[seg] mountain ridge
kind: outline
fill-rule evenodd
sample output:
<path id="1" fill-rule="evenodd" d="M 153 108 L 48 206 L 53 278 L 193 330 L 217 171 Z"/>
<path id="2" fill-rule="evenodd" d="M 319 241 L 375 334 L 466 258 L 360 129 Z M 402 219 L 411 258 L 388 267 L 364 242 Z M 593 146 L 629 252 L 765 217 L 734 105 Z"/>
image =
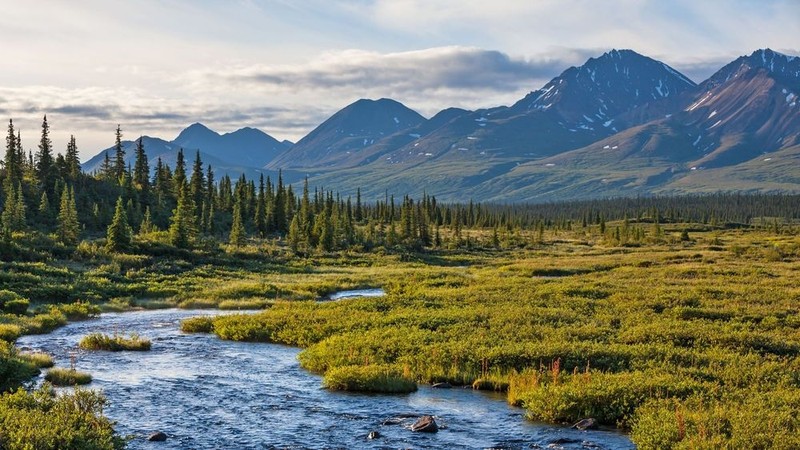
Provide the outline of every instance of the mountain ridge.
<path id="1" fill-rule="evenodd" d="M 800 89 L 800 59 L 764 48 L 733 60 L 699 85 L 664 63 L 629 50 L 612 50 L 567 70 L 511 105 L 473 111 L 449 107 L 428 119 L 393 99 L 357 100 L 338 111 L 292 146 L 269 137 L 273 155 L 258 155 L 268 162 L 252 168 L 257 171 L 287 169 L 295 175 L 306 174 L 313 181 L 351 193 L 358 187 L 368 194 L 436 192 L 439 197 L 455 200 L 470 198 L 503 201 L 531 201 L 621 195 L 637 195 L 688 190 L 713 190 L 713 185 L 701 187 L 697 182 L 680 182 L 712 170 L 740 178 L 747 189 L 769 189 L 777 185 L 765 181 L 764 154 L 795 155 L 782 150 L 800 145 L 800 108 L 796 99 Z M 222 136 L 197 122 L 184 129 L 174 141 L 154 144 L 196 146 L 201 142 L 212 159 L 217 151 L 245 166 L 252 165 L 252 151 L 238 153 L 218 143 L 236 137 L 258 137 L 260 130 L 244 128 Z M 775 164 L 776 179 L 796 180 L 791 164 Z M 759 173 L 758 177 L 747 177 L 747 170 Z"/>

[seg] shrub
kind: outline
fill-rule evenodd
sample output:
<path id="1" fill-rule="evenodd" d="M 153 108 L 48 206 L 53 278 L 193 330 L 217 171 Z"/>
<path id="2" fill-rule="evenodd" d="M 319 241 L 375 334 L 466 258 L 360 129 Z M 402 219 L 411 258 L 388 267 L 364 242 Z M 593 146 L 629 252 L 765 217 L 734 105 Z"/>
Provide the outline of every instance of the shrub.
<path id="1" fill-rule="evenodd" d="M 417 390 L 416 382 L 403 375 L 396 367 L 384 365 L 371 365 L 367 366 L 344 366 L 331 369 L 325 375 L 323 381 L 324 387 L 333 390 L 385 393 L 409 393 Z"/>
<path id="2" fill-rule="evenodd" d="M 4 341 L 11 342 L 15 341 L 21 334 L 21 329 L 18 325 L 12 324 L 0 324 L 0 340 Z"/>
<path id="3" fill-rule="evenodd" d="M 626 426 L 635 409 L 648 400 L 658 398 L 683 398 L 702 389 L 702 384 L 679 376 L 652 371 L 644 372 L 628 372 L 612 374 L 597 372 L 581 373 L 549 380 L 545 377 L 540 380 L 548 380 L 535 386 L 525 393 L 515 393 L 527 410 L 529 418 L 535 420 L 562 423 L 572 423 L 587 417 L 593 417 L 601 423 Z"/>
<path id="4" fill-rule="evenodd" d="M 43 387 L 31 393 L 23 390 L 0 397 L 0 434 L 3 448 L 9 450 L 35 449 L 40 450 L 73 449 L 98 450 L 112 450 L 124 448 L 125 444 L 123 439 L 114 433 L 112 422 L 101 415 L 106 400 L 100 393 L 81 389 L 56 395 L 50 387 Z"/>
<path id="5" fill-rule="evenodd" d="M 186 319 L 181 322 L 181 331 L 189 333 L 212 333 L 214 330 L 214 318 L 205 316 L 206 317 L 194 317 Z"/>
<path id="6" fill-rule="evenodd" d="M 108 335 L 100 333 L 92 333 L 82 338 L 79 343 L 79 347 L 88 350 L 123 351 L 147 351 L 151 349 L 151 343 L 149 339 L 142 338 L 135 334 L 131 334 L 129 338 L 119 335 Z"/>
<path id="7" fill-rule="evenodd" d="M 640 450 L 660 450 L 710 448 L 793 449 L 800 448 L 800 417 L 796 414 L 800 404 L 800 390 L 795 389 L 779 389 L 773 392 L 737 393 L 722 399 L 692 397 L 684 401 L 660 400 L 648 402 L 637 410 L 633 420 L 631 437 Z"/>
<path id="8" fill-rule="evenodd" d="M 18 315 L 23 315 L 26 313 L 29 306 L 29 301 L 11 290 L 0 290 L 0 309 L 6 313 Z"/>
<path id="9" fill-rule="evenodd" d="M 0 340 L 0 392 L 4 392 L 18 387 L 22 384 L 28 381 L 33 377 L 39 374 L 39 370 L 31 363 L 20 358 L 17 353 L 15 347 L 11 344 Z"/>
<path id="10" fill-rule="evenodd" d="M 36 315 L 36 316 L 25 321 L 23 325 L 23 334 L 46 334 L 66 324 L 67 322 L 66 316 L 54 307 L 49 313 Z"/>
<path id="11" fill-rule="evenodd" d="M 50 306 L 60 312 L 70 321 L 77 321 L 86 320 L 97 317 L 100 314 L 101 310 L 98 306 L 85 302 L 76 302 L 69 304 L 62 304 Z"/>

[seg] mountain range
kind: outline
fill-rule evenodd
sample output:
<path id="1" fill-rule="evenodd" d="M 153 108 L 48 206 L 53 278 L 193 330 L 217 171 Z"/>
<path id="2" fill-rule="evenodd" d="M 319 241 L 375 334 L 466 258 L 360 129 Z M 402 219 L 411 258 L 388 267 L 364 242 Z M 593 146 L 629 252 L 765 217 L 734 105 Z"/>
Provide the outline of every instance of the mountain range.
<path id="1" fill-rule="evenodd" d="M 306 175 L 312 184 L 328 186 L 349 194 L 359 187 L 366 196 L 432 193 L 445 200 L 542 201 L 599 197 L 723 191 L 777 191 L 800 192 L 800 59 L 764 48 L 730 62 L 699 85 L 670 66 L 630 50 L 612 50 L 577 67 L 572 67 L 510 106 L 470 111 L 450 107 L 427 119 L 393 99 L 359 100 L 343 108 L 296 143 L 281 142 L 258 130 L 247 128 L 221 135 L 200 124 L 191 125 L 172 141 L 143 137 L 148 156 L 174 166 L 176 150 L 183 147 L 190 162 L 195 152 L 219 174 L 273 175 L 283 169 L 286 182 L 296 182 Z M 84 164 L 85 172 L 98 169 L 108 148 Z M 133 142 L 124 142 L 129 159 L 133 154 Z"/>

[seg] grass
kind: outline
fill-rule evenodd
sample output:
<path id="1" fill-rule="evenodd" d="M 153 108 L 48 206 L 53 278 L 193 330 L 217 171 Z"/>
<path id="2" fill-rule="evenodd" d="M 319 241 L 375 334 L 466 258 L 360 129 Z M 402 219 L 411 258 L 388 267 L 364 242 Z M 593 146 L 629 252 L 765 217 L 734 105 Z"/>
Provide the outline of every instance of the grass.
<path id="1" fill-rule="evenodd" d="M 58 368 L 51 368 L 45 376 L 45 380 L 56 386 L 68 386 L 85 385 L 91 383 L 92 379 L 91 375 L 87 373 L 78 371 L 74 369 Z"/>
<path id="2" fill-rule="evenodd" d="M 388 293 L 386 297 L 322 303 L 283 299 L 261 313 L 197 319 L 185 322 L 185 331 L 212 331 L 224 339 L 285 343 L 305 348 L 299 357 L 302 367 L 324 374 L 325 385 L 339 390 L 391 391 L 393 384 L 381 378 L 388 368 L 412 382 L 431 383 L 441 381 L 507 392 L 509 402 L 525 407 L 531 420 L 570 424 L 590 415 L 602 423 L 630 430 L 639 448 L 726 447 L 754 432 L 745 419 L 754 405 L 776 405 L 758 410 L 758 422 L 774 432 L 771 443 L 795 439 L 778 424 L 794 424 L 782 415 L 787 411 L 798 412 L 792 399 L 800 395 L 800 327 L 797 311 L 800 289 L 794 281 L 800 271 L 800 238 L 796 234 L 751 230 L 713 230 L 694 225 L 665 225 L 661 236 L 654 236 L 651 223 L 636 245 L 624 244 L 611 233 L 623 224 L 610 223 L 604 236 L 593 229 L 549 231 L 540 244 L 523 249 L 442 251 L 419 258 L 368 257 L 374 264 L 364 268 L 341 261 L 342 268 L 325 259 L 316 259 L 313 269 L 337 273 L 372 273 Z M 741 424 L 726 435 L 702 419 L 704 414 Z M 690 242 L 679 239 L 684 228 L 690 228 Z M 676 426 L 686 427 L 676 442 Z"/>
<path id="3" fill-rule="evenodd" d="M 19 358 L 32 364 L 38 368 L 50 368 L 54 366 L 54 362 L 52 356 L 45 353 L 39 352 L 30 352 L 28 353 L 20 353 Z"/>
<path id="4" fill-rule="evenodd" d="M 391 366 L 382 366 L 370 365 L 368 366 L 346 366 L 338 367 L 327 372 L 324 377 L 323 382 L 324 387 L 331 390 L 382 393 L 409 393 L 417 390 L 417 385 L 413 380 L 402 374 L 400 370 Z"/>
<path id="5" fill-rule="evenodd" d="M 189 319 L 180 325 L 185 332 L 212 332 L 226 340 L 281 343 L 304 348 L 298 359 L 304 368 L 322 374 L 329 388 L 378 392 L 410 389 L 411 384 L 441 382 L 507 392 L 508 402 L 524 407 L 532 420 L 570 424 L 589 415 L 628 431 L 639 448 L 738 448 L 751 436 L 760 448 L 794 448 L 800 405 L 800 321 L 798 315 L 800 260 L 800 238 L 797 226 L 728 228 L 699 224 L 608 221 L 603 232 L 598 225 L 550 225 L 541 233 L 511 228 L 497 230 L 497 245 L 489 243 L 493 230 L 463 229 L 464 248 L 449 250 L 450 244 L 422 253 L 378 249 L 371 253 L 352 251 L 298 258 L 271 242 L 256 242 L 228 254 L 203 248 L 156 257 L 132 257 L 113 257 L 85 249 L 86 258 L 74 263 L 4 262 L 0 281 L 27 298 L 88 299 L 89 306 L 109 298 L 108 307 L 120 310 L 150 307 L 265 309 L 259 313 Z M 69 310 L 49 308 L 25 315 L 1 314 L 0 327 L 11 338 L 19 333 L 46 332 L 67 322 Z M 319 303 L 315 300 L 339 290 L 378 285 L 388 293 L 385 297 Z M 31 365 L 10 354 L 8 360 L 18 365 Z M 442 226 L 446 240 L 452 231 Z M 689 240 L 680 239 L 686 229 Z"/>
<path id="6" fill-rule="evenodd" d="M 99 333 L 93 333 L 83 337 L 79 343 L 79 347 L 86 350 L 124 351 L 149 351 L 151 348 L 151 341 L 132 333 L 129 338 L 121 335 L 110 335 Z"/>

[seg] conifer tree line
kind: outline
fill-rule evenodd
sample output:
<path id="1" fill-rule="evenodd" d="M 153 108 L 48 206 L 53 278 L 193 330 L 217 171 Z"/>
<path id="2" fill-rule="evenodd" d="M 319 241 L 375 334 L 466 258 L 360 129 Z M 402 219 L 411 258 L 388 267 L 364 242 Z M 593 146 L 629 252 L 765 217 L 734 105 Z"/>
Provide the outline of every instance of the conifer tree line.
<path id="1" fill-rule="evenodd" d="M 45 116 L 35 152 L 23 150 L 22 136 L 9 119 L 3 162 L 0 223 L 3 239 L 10 239 L 14 233 L 34 230 L 53 234 L 66 245 L 76 245 L 80 240 L 104 237 L 109 251 L 127 251 L 137 235 L 164 233 L 175 247 L 189 248 L 204 240 L 222 241 L 240 247 L 251 239 L 281 239 L 297 253 L 343 250 L 356 246 L 365 249 L 382 246 L 416 249 L 441 246 L 445 239 L 451 245 L 470 241 L 463 238 L 464 229 L 493 229 L 492 240 L 498 240 L 498 231 L 529 230 L 542 234 L 543 230 L 599 226 L 604 233 L 606 221 L 623 220 L 622 234 L 627 236 L 630 223 L 696 222 L 717 225 L 735 223 L 750 224 L 754 219 L 768 217 L 786 224 L 800 219 L 800 195 L 767 194 L 723 194 L 664 197 L 641 197 L 539 204 L 439 203 L 435 196 L 424 194 L 418 201 L 408 196 L 397 198 L 388 194 L 375 201 L 363 201 L 360 189 L 347 198 L 332 190 L 311 187 L 306 179 L 299 194 L 277 174 L 276 179 L 262 176 L 257 180 L 249 180 L 243 175 L 235 180 L 224 174 L 217 181 L 212 167 L 203 163 L 199 151 L 190 156 L 178 149 L 175 167 L 148 159 L 141 137 L 136 141 L 133 167 L 126 164 L 122 128 L 116 127 L 113 151 L 106 152 L 99 170 L 91 175 L 81 171 L 76 139 L 72 136 L 63 152 L 54 150 Z"/>

